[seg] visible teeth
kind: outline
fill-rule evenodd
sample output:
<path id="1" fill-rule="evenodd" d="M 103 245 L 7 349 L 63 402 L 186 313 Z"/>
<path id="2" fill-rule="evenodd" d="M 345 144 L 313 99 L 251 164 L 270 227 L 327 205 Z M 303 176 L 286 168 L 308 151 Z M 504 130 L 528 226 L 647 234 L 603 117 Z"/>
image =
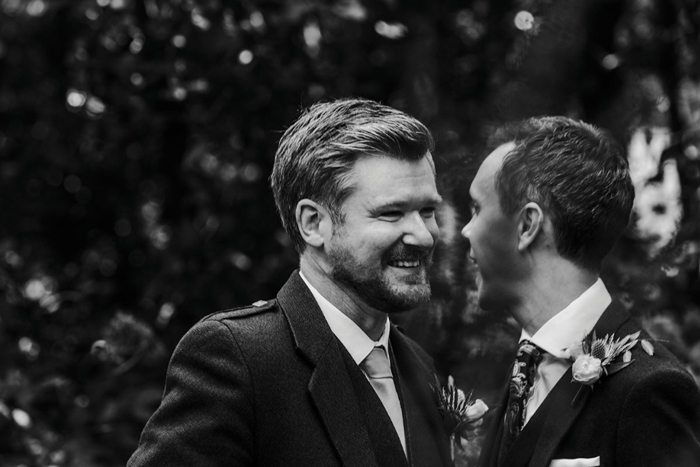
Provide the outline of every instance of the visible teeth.
<path id="1" fill-rule="evenodd" d="M 420 261 L 399 261 L 395 262 L 392 262 L 392 265 L 396 267 L 410 268 L 417 267 L 420 265 Z"/>

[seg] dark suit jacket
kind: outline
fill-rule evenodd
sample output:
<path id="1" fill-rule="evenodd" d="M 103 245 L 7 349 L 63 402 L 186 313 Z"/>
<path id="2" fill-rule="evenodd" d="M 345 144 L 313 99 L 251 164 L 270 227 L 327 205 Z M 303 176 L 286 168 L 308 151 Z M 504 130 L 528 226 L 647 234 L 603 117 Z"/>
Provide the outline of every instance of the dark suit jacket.
<path id="1" fill-rule="evenodd" d="M 605 375 L 592 388 L 584 387 L 573 405 L 572 403 L 581 385 L 572 381 L 571 368 L 559 381 L 515 440 L 502 465 L 509 467 L 546 467 L 553 459 L 600 458 L 600 465 L 608 467 L 700 467 L 700 392 L 695 381 L 674 356 L 659 343 L 653 342 L 655 353 L 650 357 L 638 343 L 632 351 L 633 363 L 610 377 Z M 599 339 L 613 332 L 618 339 L 641 329 L 619 302 L 613 301 L 594 328 Z M 499 411 L 494 412 L 493 423 L 482 450 L 479 467 L 496 466 L 506 395 Z"/>
<path id="2" fill-rule="evenodd" d="M 170 361 L 162 403 L 144 428 L 138 448 L 129 461 L 128 467 L 184 465 L 201 467 L 218 466 L 432 466 L 449 465 L 449 447 L 430 385 L 434 381 L 432 361 L 417 345 L 391 326 L 390 342 L 398 390 L 404 411 L 405 428 L 410 462 L 406 457 L 389 418 L 369 383 L 330 329 L 315 300 L 296 271 L 277 295 L 277 300 L 259 302 L 255 306 L 215 313 L 196 324 L 179 343 Z"/>

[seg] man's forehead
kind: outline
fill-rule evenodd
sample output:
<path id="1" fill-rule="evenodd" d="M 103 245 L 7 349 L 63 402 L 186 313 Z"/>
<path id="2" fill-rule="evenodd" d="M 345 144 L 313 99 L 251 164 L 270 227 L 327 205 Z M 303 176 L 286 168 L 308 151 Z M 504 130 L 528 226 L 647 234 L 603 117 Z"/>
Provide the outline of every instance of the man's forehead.
<path id="1" fill-rule="evenodd" d="M 516 147 L 516 143 L 512 141 L 503 144 L 499 146 L 490 153 L 486 158 L 482 164 L 482 166 L 490 166 L 490 168 L 495 168 L 494 172 L 502 166 L 504 158 Z"/>
<path id="2" fill-rule="evenodd" d="M 505 158 L 517 145 L 513 142 L 507 142 L 498 147 L 487 156 L 479 168 L 472 184 L 472 188 L 483 188 L 487 183 L 489 187 L 492 185 L 495 174 L 499 171 L 503 164 Z"/>
<path id="3" fill-rule="evenodd" d="M 381 156 L 372 160 L 362 159 L 356 163 L 349 179 L 351 190 L 351 196 L 359 196 L 364 199 L 366 203 L 374 205 L 386 205 L 406 203 L 412 203 L 418 201 L 439 203 L 442 199 L 437 190 L 435 173 L 430 159 L 426 157 L 420 159 L 410 160 Z"/>

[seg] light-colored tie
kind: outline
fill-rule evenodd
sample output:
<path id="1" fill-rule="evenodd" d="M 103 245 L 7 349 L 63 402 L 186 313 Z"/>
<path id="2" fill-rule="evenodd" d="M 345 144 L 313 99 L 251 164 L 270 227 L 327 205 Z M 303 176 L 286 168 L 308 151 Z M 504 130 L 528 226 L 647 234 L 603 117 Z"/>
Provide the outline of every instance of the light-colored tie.
<path id="1" fill-rule="evenodd" d="M 406 453 L 406 445 L 403 418 L 400 402 L 394 382 L 390 364 L 386 353 L 384 347 L 374 347 L 368 356 L 362 361 L 361 366 L 368 378 L 372 386 L 379 397 L 391 420 L 399 437 L 405 453 Z"/>

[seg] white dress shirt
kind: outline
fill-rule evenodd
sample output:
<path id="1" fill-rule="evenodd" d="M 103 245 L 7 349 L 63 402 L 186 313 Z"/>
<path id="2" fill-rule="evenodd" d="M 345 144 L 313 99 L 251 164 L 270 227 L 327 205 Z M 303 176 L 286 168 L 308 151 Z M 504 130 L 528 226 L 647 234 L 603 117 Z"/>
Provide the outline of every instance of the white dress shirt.
<path id="1" fill-rule="evenodd" d="M 383 333 L 377 341 L 373 341 L 357 324 L 319 293 L 316 288 L 311 285 L 300 271 L 300 276 L 304 281 L 317 302 L 331 330 L 352 357 L 356 364 L 360 365 L 375 347 L 382 347 L 391 363 L 391 356 L 389 350 L 390 322 L 387 316 Z M 395 427 L 405 453 L 406 453 L 406 444 L 404 426 Z"/>
<path id="2" fill-rule="evenodd" d="M 538 366 L 533 385 L 526 406 L 525 425 L 528 422 L 550 392 L 571 365 L 571 361 L 566 358 L 564 350 L 581 342 L 586 335 L 590 333 L 601 316 L 612 300 L 611 296 L 600 278 L 594 284 L 565 308 L 550 319 L 532 337 L 523 329 L 520 339 L 528 339 L 547 352 Z"/>

